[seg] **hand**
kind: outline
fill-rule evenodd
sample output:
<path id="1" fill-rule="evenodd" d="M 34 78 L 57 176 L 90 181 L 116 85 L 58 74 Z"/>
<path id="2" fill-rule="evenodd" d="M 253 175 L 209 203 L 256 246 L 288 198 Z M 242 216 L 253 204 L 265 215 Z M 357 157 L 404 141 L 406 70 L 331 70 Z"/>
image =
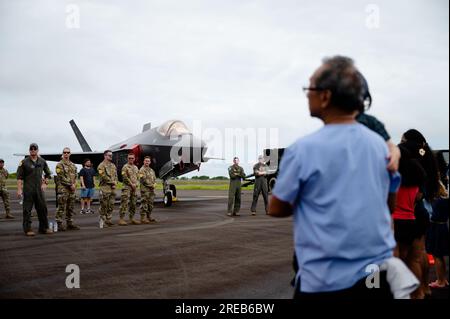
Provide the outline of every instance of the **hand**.
<path id="1" fill-rule="evenodd" d="M 45 182 L 41 184 L 41 189 L 42 191 L 46 191 L 47 187 L 47 184 Z"/>
<path id="2" fill-rule="evenodd" d="M 387 169 L 392 172 L 394 172 L 398 171 L 399 166 L 399 162 L 401 157 L 400 149 L 395 145 L 391 143 L 389 143 L 389 151 L 390 153 L 388 157 L 389 162 L 387 166 Z"/>
<path id="3" fill-rule="evenodd" d="M 17 192 L 17 196 L 20 200 L 23 196 L 23 194 L 22 189 L 18 189 Z"/>
<path id="4" fill-rule="evenodd" d="M 113 189 L 116 189 L 116 184 L 114 184 L 110 187 Z"/>
<path id="5" fill-rule="evenodd" d="M 70 189 L 73 193 L 76 189 L 76 188 L 74 184 L 73 183 L 70 187 Z"/>

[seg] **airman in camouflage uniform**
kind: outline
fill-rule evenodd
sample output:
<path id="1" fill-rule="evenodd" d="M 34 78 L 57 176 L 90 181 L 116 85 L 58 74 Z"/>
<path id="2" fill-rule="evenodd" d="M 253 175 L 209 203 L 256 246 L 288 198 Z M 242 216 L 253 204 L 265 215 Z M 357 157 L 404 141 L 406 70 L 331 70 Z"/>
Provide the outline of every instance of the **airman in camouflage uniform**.
<path id="1" fill-rule="evenodd" d="M 74 213 L 75 193 L 76 189 L 77 169 L 75 165 L 70 160 L 70 149 L 66 147 L 63 151 L 63 158 L 56 166 L 58 194 L 58 207 L 55 219 L 58 225 L 58 230 L 65 231 L 66 229 L 63 224 L 63 219 L 65 215 L 68 230 L 79 230 L 80 228 L 74 224 L 73 217 Z"/>
<path id="2" fill-rule="evenodd" d="M 241 180 L 246 177 L 243 168 L 239 164 L 239 158 L 235 157 L 233 160 L 233 165 L 228 168 L 229 175 L 230 179 L 229 191 L 228 206 L 228 216 L 239 216 L 239 212 L 241 204 Z M 233 202 L 234 204 L 234 210 L 233 207 Z"/>
<path id="3" fill-rule="evenodd" d="M 144 160 L 144 164 L 139 171 L 140 186 L 141 198 L 141 222 L 145 224 L 149 224 L 151 222 L 156 222 L 156 220 L 151 217 L 151 213 L 153 209 L 153 205 L 155 196 L 154 190 L 156 186 L 156 177 L 154 172 L 152 168 L 150 168 L 151 158 L 147 156 Z"/>
<path id="4" fill-rule="evenodd" d="M 107 227 L 110 227 L 114 225 L 112 221 L 112 213 L 114 208 L 115 196 L 115 192 L 118 180 L 117 175 L 117 170 L 116 166 L 112 162 L 112 152 L 108 150 L 104 152 L 104 161 L 98 165 L 98 169 L 100 192 L 100 215 L 104 222 Z"/>
<path id="5" fill-rule="evenodd" d="M 139 221 L 134 219 L 134 217 L 136 210 L 137 195 L 138 179 L 139 171 L 138 167 L 134 165 L 135 157 L 133 154 L 128 154 L 128 163 L 124 165 L 121 172 L 123 181 L 123 185 L 121 199 L 120 216 L 119 225 L 126 226 L 127 222 L 123 219 L 128 210 L 130 223 L 136 225 L 142 223 Z"/>
<path id="6" fill-rule="evenodd" d="M 11 215 L 10 210 L 9 193 L 6 187 L 6 179 L 7 181 L 9 175 L 8 171 L 4 168 L 4 160 L 0 158 L 0 198 L 2 198 L 4 205 L 6 214 L 5 218 L 7 219 L 11 219 L 15 218 Z"/>
<path id="7" fill-rule="evenodd" d="M 255 183 L 254 188 L 253 199 L 251 209 L 252 215 L 256 215 L 256 208 L 257 202 L 261 192 L 263 197 L 265 207 L 265 211 L 267 215 L 268 209 L 268 186 L 266 176 L 268 172 L 268 168 L 267 164 L 265 164 L 263 156 L 258 156 L 258 163 L 254 165 L 253 170 L 255 178 Z"/>

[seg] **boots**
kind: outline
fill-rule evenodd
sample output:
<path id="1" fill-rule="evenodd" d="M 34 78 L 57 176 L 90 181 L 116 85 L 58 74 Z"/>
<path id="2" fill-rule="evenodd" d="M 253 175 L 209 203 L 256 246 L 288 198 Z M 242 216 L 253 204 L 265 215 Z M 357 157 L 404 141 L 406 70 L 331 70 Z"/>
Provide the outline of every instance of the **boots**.
<path id="1" fill-rule="evenodd" d="M 68 222 L 67 225 L 67 230 L 80 230 L 80 227 L 74 224 L 72 223 L 74 222 Z"/>
<path id="2" fill-rule="evenodd" d="M 114 224 L 111 220 L 107 220 L 103 223 L 108 227 L 113 227 L 114 225 Z"/>
<path id="3" fill-rule="evenodd" d="M 58 227 L 58 231 L 66 231 L 66 228 L 62 222 L 57 222 Z"/>
<path id="4" fill-rule="evenodd" d="M 127 226 L 128 225 L 126 221 L 122 218 L 120 218 L 118 224 L 120 226 Z"/>
<path id="5" fill-rule="evenodd" d="M 142 217 L 141 218 L 141 223 L 144 224 L 150 224 L 150 222 L 148 218 L 144 216 Z"/>
<path id="6" fill-rule="evenodd" d="M 9 212 L 7 213 L 6 214 L 5 219 L 14 219 L 14 215 L 13 217 Z"/>
<path id="7" fill-rule="evenodd" d="M 142 223 L 140 221 L 133 219 L 135 218 L 130 218 L 130 224 L 135 225 L 139 225 Z"/>

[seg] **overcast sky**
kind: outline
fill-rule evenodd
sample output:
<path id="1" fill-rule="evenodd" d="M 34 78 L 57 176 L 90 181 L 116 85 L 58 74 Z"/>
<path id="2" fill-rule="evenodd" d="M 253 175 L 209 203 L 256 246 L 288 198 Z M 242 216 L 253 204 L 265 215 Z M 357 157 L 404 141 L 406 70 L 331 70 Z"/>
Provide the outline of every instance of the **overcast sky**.
<path id="1" fill-rule="evenodd" d="M 224 133 L 226 128 L 278 128 L 278 146 L 286 147 L 296 139 L 321 127 L 319 120 L 310 118 L 306 99 L 301 89 L 324 56 L 340 54 L 352 57 L 369 82 L 375 104 L 369 112 L 384 122 L 394 141 L 398 142 L 403 132 L 410 128 L 421 130 L 434 149 L 449 148 L 449 4 L 448 0 L 382 1 L 349 1 L 255 0 L 123 1 L 0 0 L 0 157 L 4 157 L 8 169 L 15 172 L 19 159 L 13 153 L 26 152 L 30 142 L 37 142 L 42 152 L 60 152 L 67 144 L 74 151 L 81 150 L 68 123 L 74 118 L 93 149 L 100 150 L 138 133 L 147 121 L 156 126 L 170 119 L 181 119 L 191 128 L 196 120 L 205 128 L 215 128 Z M 213 176 L 224 175 L 231 158 L 226 158 L 226 162 L 216 161 L 203 165 L 200 173 Z M 210 141 L 212 148 L 219 149 L 223 141 Z M 251 152 L 258 153 L 257 145 L 250 145 Z M 244 168 L 249 172 L 251 165 L 244 162 Z M 76 17 L 79 9 L 79 26 Z"/>

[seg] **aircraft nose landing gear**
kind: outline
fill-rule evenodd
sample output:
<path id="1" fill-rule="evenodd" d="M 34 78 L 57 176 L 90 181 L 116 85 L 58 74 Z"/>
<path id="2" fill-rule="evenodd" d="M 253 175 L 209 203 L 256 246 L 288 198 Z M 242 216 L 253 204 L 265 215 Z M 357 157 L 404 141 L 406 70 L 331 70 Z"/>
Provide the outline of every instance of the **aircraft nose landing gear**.
<path id="1" fill-rule="evenodd" d="M 178 201 L 177 200 L 176 194 L 177 196 L 176 187 L 176 186 L 172 184 L 169 184 L 165 179 L 164 182 L 164 188 L 163 186 L 164 192 L 164 200 L 163 198 L 164 206 L 166 207 L 170 207 L 174 201 Z"/>

